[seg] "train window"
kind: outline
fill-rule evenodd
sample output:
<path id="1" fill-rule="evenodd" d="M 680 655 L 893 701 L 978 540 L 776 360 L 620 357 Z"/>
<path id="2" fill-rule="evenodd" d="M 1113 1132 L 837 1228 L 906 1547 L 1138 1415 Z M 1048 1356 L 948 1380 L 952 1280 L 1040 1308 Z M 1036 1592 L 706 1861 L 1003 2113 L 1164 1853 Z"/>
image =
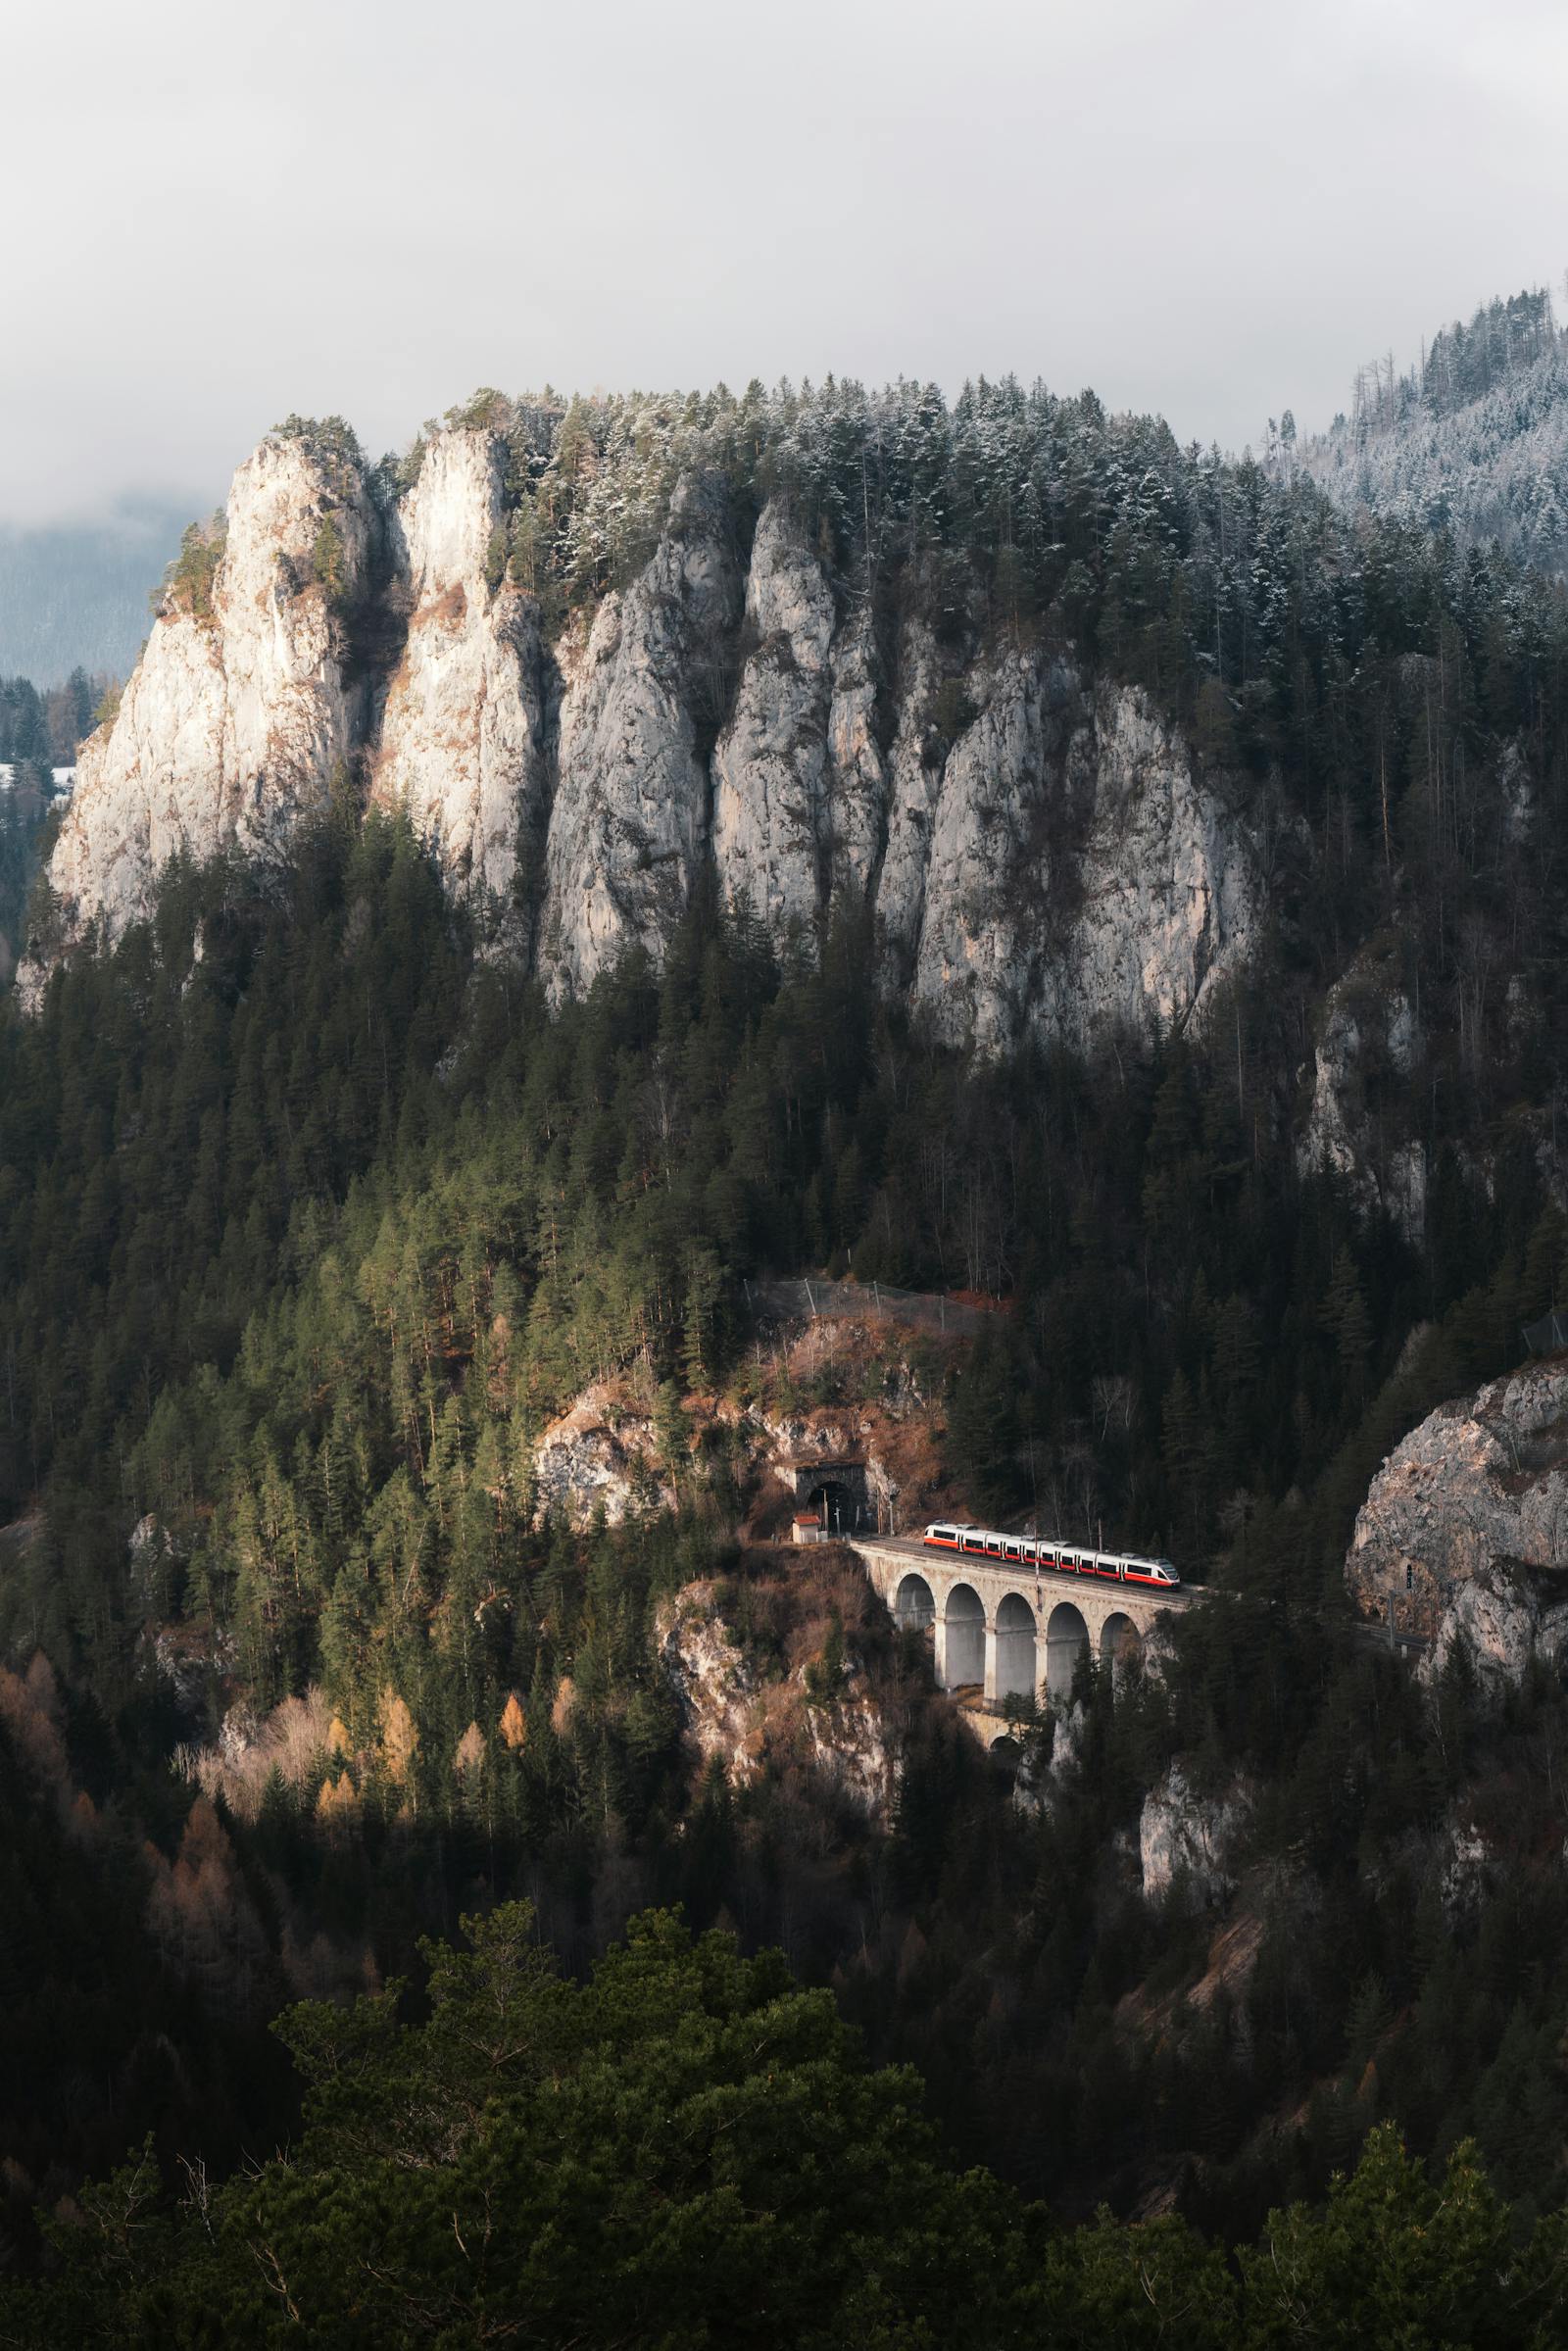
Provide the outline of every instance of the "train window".
<path id="1" fill-rule="evenodd" d="M 1006 1543 L 1004 1547 L 1004 1555 L 1008 1560 L 1017 1561 L 1020 1556 L 1019 1546 L 1015 1543 Z"/>

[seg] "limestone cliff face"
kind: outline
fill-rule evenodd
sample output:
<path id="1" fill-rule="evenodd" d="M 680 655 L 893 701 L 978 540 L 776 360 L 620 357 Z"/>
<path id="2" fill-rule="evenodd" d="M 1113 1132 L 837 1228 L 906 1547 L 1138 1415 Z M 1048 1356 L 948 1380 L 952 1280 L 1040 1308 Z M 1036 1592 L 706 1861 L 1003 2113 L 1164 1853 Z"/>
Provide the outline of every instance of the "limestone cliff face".
<path id="1" fill-rule="evenodd" d="M 886 820 L 888 782 L 875 732 L 878 692 L 869 616 L 853 608 L 840 618 L 829 578 L 781 507 L 765 508 L 753 545 L 744 616 L 755 645 L 742 670 L 734 710 L 714 753 L 713 850 L 721 886 L 731 903 L 746 899 L 770 927 L 810 920 L 825 910 L 836 887 L 863 905 L 872 891 Z"/>
<path id="2" fill-rule="evenodd" d="M 583 989 L 631 944 L 657 956 L 709 862 L 725 900 L 748 903 L 775 935 L 815 923 L 836 897 L 866 907 L 876 922 L 886 979 L 945 1036 L 995 1052 L 1034 1033 L 1078 1046 L 1200 1015 L 1214 984 L 1250 953 L 1260 901 L 1248 826 L 1138 691 L 1098 683 L 1061 655 L 1008 648 L 961 663 L 914 602 L 893 634 L 876 630 L 867 595 L 830 574 L 783 502 L 765 505 L 747 552 L 722 479 L 687 476 L 645 566 L 547 644 L 534 600 L 505 577 L 507 444 L 483 425 L 434 433 L 416 483 L 392 509 L 376 512 L 355 465 L 314 455 L 308 441 L 271 435 L 236 476 L 211 617 L 169 610 L 158 623 L 112 730 L 86 746 L 75 799 L 51 865 L 66 953 L 96 923 L 111 938 L 147 910 L 158 871 L 176 851 L 276 853 L 342 760 L 375 803 L 404 808 L 460 894 L 504 916 L 496 934 L 561 997 Z M 387 608 L 362 639 L 387 649 L 347 685 L 342 610 Z M 329 516 L 342 551 L 331 592 L 318 579 L 319 532 Z"/>
<path id="3" fill-rule="evenodd" d="M 834 596 L 824 572 L 776 506 L 767 508 L 757 531 L 746 593 L 745 623 L 760 641 L 744 666 L 733 716 L 717 744 L 714 761 L 713 849 L 722 888 L 731 902 L 746 898 L 770 927 L 812 918 L 823 902 L 830 845 L 829 656 L 835 625 Z"/>
<path id="4" fill-rule="evenodd" d="M 739 615 L 740 587 L 723 491 L 715 482 L 687 480 L 676 491 L 669 521 L 653 560 L 627 590 L 605 598 L 584 644 L 562 651 L 565 690 L 560 716 L 559 778 L 549 827 L 540 964 L 555 996 L 585 988 L 626 947 L 640 943 L 658 957 L 664 930 L 688 900 L 708 835 L 708 772 L 699 734 L 719 712 L 727 649 Z"/>
<path id="5" fill-rule="evenodd" d="M 1034 936 L 1049 898 L 1051 850 L 1035 831 L 1047 783 L 1047 749 L 1056 750 L 1037 668 L 1015 655 L 969 681 L 976 713 L 947 758 L 930 818 L 913 983 L 914 999 L 927 1005 L 938 1028 L 948 1036 L 972 1035 L 986 1049 L 1004 1045 L 1019 1033 L 1040 972 L 1043 945 Z"/>
<path id="6" fill-rule="evenodd" d="M 1164 1895 L 1178 1877 L 1185 1877 L 1194 1895 L 1210 1906 L 1227 1899 L 1237 1886 L 1236 1855 L 1252 1809 L 1252 1790 L 1239 1778 L 1217 1792 L 1201 1793 L 1193 1783 L 1183 1759 L 1177 1758 L 1144 1802 L 1139 1823 L 1140 1865 L 1145 1895 L 1152 1899 Z"/>
<path id="7" fill-rule="evenodd" d="M 1200 1013 L 1213 984 L 1244 961 L 1254 936 L 1258 895 L 1245 827 L 1194 774 L 1184 748 L 1136 689 L 1104 686 L 1092 693 L 1066 663 L 1016 654 L 972 674 L 968 691 L 974 717 L 950 752 L 933 795 L 930 760 L 912 758 L 912 728 L 901 731 L 906 821 L 898 911 L 906 942 L 919 904 L 912 993 L 946 1033 L 999 1048 L 1031 1031 L 1082 1047 L 1121 1025 L 1138 1033 Z M 927 841 L 923 876 L 910 888 L 915 842 Z"/>
<path id="8" fill-rule="evenodd" d="M 1433 1639 L 1432 1662 L 1439 1667 L 1462 1635 L 1484 1673 L 1517 1681 L 1532 1648 L 1568 1646 L 1568 1370 L 1558 1361 L 1534 1365 L 1432 1413 L 1400 1443 L 1375 1478 L 1356 1522 L 1346 1565 L 1348 1586 L 1364 1614 L 1384 1621 L 1392 1599 L 1398 1628 Z"/>
<path id="9" fill-rule="evenodd" d="M 880 1706 L 863 1667 L 851 1656 L 842 1686 L 830 1698 L 812 1700 L 804 1668 L 783 1679 L 768 1679 L 747 1658 L 718 1614 L 716 1586 L 703 1582 L 689 1585 L 659 1603 L 654 1626 L 655 1653 L 680 1712 L 687 1743 L 702 1763 L 721 1762 L 733 1787 L 748 1786 L 769 1771 L 785 1774 L 803 1764 L 874 1822 L 885 1818 L 894 1799 L 896 1758 Z"/>
<path id="10" fill-rule="evenodd" d="M 538 836 L 549 804 L 548 673 L 533 601 L 506 581 L 500 557 L 505 542 L 504 443 L 483 429 L 460 429 L 434 436 L 415 486 L 400 503 L 397 523 L 412 608 L 406 649 L 387 693 L 374 767 L 373 798 L 404 808 L 458 889 L 475 899 L 511 902 L 518 842 Z"/>
<path id="11" fill-rule="evenodd" d="M 1116 1021 L 1137 1032 L 1201 1015 L 1215 987 L 1243 967 L 1254 942 L 1261 907 L 1255 861 L 1247 827 L 1214 788 L 1196 779 L 1185 746 L 1137 689 L 1101 686 L 1093 696 L 1092 718 L 1068 759 L 1067 788 L 1088 809 L 1088 833 L 1077 872 L 1077 899 L 1064 947 L 1043 992 L 1043 1025 L 1068 1041 L 1086 1045 Z"/>
<path id="12" fill-rule="evenodd" d="M 831 649 L 827 750 L 832 797 L 830 841 L 831 881 L 860 902 L 870 897 L 887 815 L 889 781 L 876 734 L 877 691 L 873 636 L 868 612 L 852 614 L 839 629 Z"/>
<path id="13" fill-rule="evenodd" d="M 1329 991 L 1314 1058 L 1312 1101 L 1297 1156 L 1302 1170 L 1337 1174 L 1361 1213 L 1385 1206 L 1418 1249 L 1422 1244 L 1426 1204 L 1426 1160 L 1422 1144 L 1386 1132 L 1379 1100 L 1390 1079 L 1409 1077 L 1420 1046 L 1412 1006 L 1394 961 L 1370 954 L 1358 959 Z"/>
<path id="14" fill-rule="evenodd" d="M 747 591 L 747 620 L 755 641 L 715 760 L 714 851 L 722 887 L 778 925 L 821 910 L 833 886 L 874 905 L 889 977 L 951 1038 L 999 1050 L 1032 1031 L 1083 1046 L 1119 1024 L 1140 1032 L 1199 1012 L 1214 982 L 1246 958 L 1257 926 L 1259 892 L 1246 827 L 1195 774 L 1182 745 L 1135 690 L 1091 689 L 1068 663 L 1018 652 L 977 665 L 958 685 L 956 738 L 944 745 L 936 721 L 944 675 L 930 627 L 913 620 L 906 630 L 896 678 L 880 685 L 869 622 L 852 611 L 840 618 L 822 566 L 774 507 L 760 521 Z M 878 715 L 892 722 L 884 754 Z"/>
<path id="15" fill-rule="evenodd" d="M 166 601 L 114 721 L 80 747 L 76 787 L 50 864 L 64 945 L 69 948 L 98 924 L 112 938 L 149 911 L 156 876 L 178 852 L 203 860 L 231 846 L 256 857 L 276 855 L 302 813 L 319 805 L 357 731 L 356 696 L 344 683 L 342 634 L 332 599 L 351 600 L 364 580 L 374 520 L 357 465 L 321 458 L 302 440 L 270 435 L 236 473 L 227 504 L 225 542 L 205 617 Z M 318 577 L 323 524 L 335 534 L 333 591 Z M 18 981 L 24 1003 L 34 996 L 44 974 L 35 962 Z"/>
<path id="16" fill-rule="evenodd" d="M 886 845 L 877 885 L 876 905 L 888 977 L 896 988 L 907 992 L 913 982 L 924 923 L 934 819 L 942 788 L 944 761 L 933 716 L 943 677 L 938 650 L 928 623 L 914 618 L 905 630 L 900 652 L 897 728 L 889 757 Z"/>

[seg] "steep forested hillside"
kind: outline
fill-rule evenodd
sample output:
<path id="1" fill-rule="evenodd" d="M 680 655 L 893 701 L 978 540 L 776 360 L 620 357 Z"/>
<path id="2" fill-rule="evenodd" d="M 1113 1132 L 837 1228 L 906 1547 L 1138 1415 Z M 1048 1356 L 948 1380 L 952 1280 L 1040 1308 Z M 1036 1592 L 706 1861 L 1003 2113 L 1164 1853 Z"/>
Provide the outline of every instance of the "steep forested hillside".
<path id="1" fill-rule="evenodd" d="M 1438 333 L 1417 366 L 1398 375 L 1392 357 L 1357 373 L 1350 413 L 1338 418 L 1328 433 L 1298 440 L 1293 419 L 1271 432 L 1271 468 L 1282 475 L 1302 468 L 1341 505 L 1449 533 L 1463 545 L 1492 545 L 1561 577 L 1568 566 L 1568 357 L 1548 293 L 1540 289 L 1480 307 L 1466 326 L 1457 321 Z"/>
<path id="2" fill-rule="evenodd" d="M 1521 1325 L 1568 1286 L 1568 1226 L 1556 1135 L 1568 1041 L 1559 871 L 1568 771 L 1568 612 L 1551 581 L 1401 521 L 1347 522 L 1312 485 L 1179 450 L 1162 428 L 1002 385 L 943 406 L 906 388 L 669 403 L 481 404 L 448 428 L 509 453 L 493 590 L 509 628 L 600 629 L 633 574 L 652 625 L 690 481 L 751 561 L 763 501 L 884 648 L 918 624 L 942 654 L 918 699 L 921 772 L 961 774 L 979 822 L 997 770 L 975 682 L 1012 665 L 1039 689 L 1142 697 L 1256 861 L 1247 954 L 1170 1016 L 999 1024 L 986 1054 L 891 972 L 874 893 L 828 871 L 819 897 L 771 927 L 711 855 L 573 990 L 348 756 L 256 856 L 172 857 L 112 944 L 90 933 L 0 1030 L 1 1734 L 30 1950 L 59 1935 L 67 2004 L 95 1995 L 81 1858 L 113 1872 L 118 1926 L 151 2024 L 62 2082 L 27 2003 L 12 2013 L 62 2119 L 53 2146 L 12 2124 L 17 2242 L 114 2131 L 222 2167 L 290 2113 L 262 2028 L 286 1999 L 421 1968 L 414 1937 L 525 1892 L 573 1970 L 645 1903 L 677 1899 L 833 1986 L 878 2060 L 917 2057 L 950 2138 L 1070 2214 L 1176 2201 L 1218 2232 L 1250 2235 L 1273 2198 L 1320 2190 L 1384 2111 L 1440 2157 L 1474 2131 L 1520 2221 L 1563 2197 L 1561 1685 L 1534 1671 L 1500 1707 L 1455 1658 L 1430 1690 L 1357 1637 L 1342 1576 L 1351 1520 L 1388 1446 L 1438 1398 L 1515 1360 Z M 856 1372 L 920 1390 L 956 1503 L 1171 1550 L 1214 1591 L 1149 1670 L 1087 1670 L 1071 1702 L 1019 1727 L 1041 1806 L 1021 1810 L 841 1560 L 802 1569 L 746 1545 L 748 1435 L 781 1400 L 744 1308 L 750 1276 L 819 1268 L 999 1300 L 972 1348 Z M 659 1612 L 692 1590 L 748 1672 L 785 1687 L 798 1736 L 735 1774 L 692 1751 Z M 652 1434 L 623 1521 L 541 1508 L 538 1438 L 591 1381 Z M 346 693 L 397 678 L 385 574 L 363 603 L 332 604 L 345 536 L 319 520 L 308 598 Z M 1247 1822 L 1240 1877 L 1139 1877 L 1139 1824 L 1177 1788 Z M 877 1720 L 896 1789 L 885 1820 L 851 1802 L 822 1762 L 850 1687 Z M 693 775 L 710 778 L 756 648 L 734 617 L 698 724 L 659 665 Z M 1086 865 L 1055 857 L 1081 767 L 1022 845 L 1076 921 Z M 352 480 L 365 551 L 388 501 L 344 437 L 291 423 Z M 1498 1824 L 1488 1871 L 1452 1890 L 1462 1805 Z M 169 590 L 195 630 L 219 559 L 201 536 Z M 1034 955 L 1028 900 L 1004 905 L 1009 955 Z M 968 891 L 970 935 L 997 936 L 984 894 Z"/>

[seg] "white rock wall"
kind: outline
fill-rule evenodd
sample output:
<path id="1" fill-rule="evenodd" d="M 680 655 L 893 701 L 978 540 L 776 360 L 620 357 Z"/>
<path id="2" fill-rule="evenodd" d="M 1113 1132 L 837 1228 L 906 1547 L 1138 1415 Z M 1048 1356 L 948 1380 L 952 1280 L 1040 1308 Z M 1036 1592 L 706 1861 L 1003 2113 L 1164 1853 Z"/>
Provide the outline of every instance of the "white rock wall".
<path id="1" fill-rule="evenodd" d="M 924 923 L 932 836 L 944 777 L 932 712 L 942 676 L 938 651 L 928 623 L 915 618 L 905 629 L 900 647 L 896 729 L 889 758 L 886 846 L 878 879 L 876 908 L 887 978 L 895 988 L 906 992 L 913 983 Z"/>
<path id="2" fill-rule="evenodd" d="M 847 615 L 831 648 L 827 751 L 830 779 L 830 815 L 827 844 L 830 886 L 862 905 L 869 896 L 877 866 L 888 810 L 889 779 L 876 733 L 876 661 L 869 614 L 863 611 Z"/>
<path id="3" fill-rule="evenodd" d="M 726 647 L 739 617 L 740 590 L 722 493 L 712 484 L 684 481 L 675 494 L 669 524 L 651 563 L 624 593 L 611 593 L 601 606 L 584 647 L 564 649 L 562 661 L 566 687 L 560 719 L 559 775 L 549 828 L 540 964 L 555 997 L 585 989 L 624 947 L 640 944 L 657 957 L 666 927 L 685 905 L 708 842 L 708 774 L 698 753 L 699 724 L 720 699 Z"/>
<path id="4" fill-rule="evenodd" d="M 1074 877 L 1076 906 L 1043 991 L 1038 1026 L 1069 1043 L 1085 1046 L 1115 1024 L 1138 1033 L 1201 1015 L 1213 988 L 1246 963 L 1261 914 L 1255 863 L 1245 826 L 1214 790 L 1195 777 L 1184 744 L 1136 688 L 1102 686 L 1094 696 L 1092 727 L 1070 746 L 1068 803 L 1090 803 L 1088 841 Z"/>
<path id="5" fill-rule="evenodd" d="M 413 605 L 405 653 L 388 690 L 374 768 L 373 798 L 403 808 L 441 860 L 455 888 L 479 901 L 511 902 L 519 837 L 532 841 L 541 830 L 550 788 L 544 658 L 534 602 L 504 579 L 490 586 L 492 539 L 504 529 L 504 443 L 489 431 L 467 428 L 436 434 L 427 448 L 417 482 L 401 503 L 399 516 Z"/>
<path id="6" fill-rule="evenodd" d="M 1256 932 L 1259 899 L 1246 827 L 1194 774 L 1183 745 L 1135 688 L 1103 687 L 1091 696 L 1066 666 L 1017 652 L 970 676 L 967 698 L 977 713 L 949 754 L 933 800 L 928 757 L 919 756 L 912 710 L 896 743 L 895 837 L 899 855 L 886 928 L 895 939 L 918 930 L 912 992 L 943 1033 L 996 1050 L 1031 1032 L 1082 1048 L 1119 1027 L 1139 1034 L 1200 1014 L 1213 986 L 1247 959 Z"/>
<path id="7" fill-rule="evenodd" d="M 149 911 L 157 875 L 177 852 L 203 860 L 231 845 L 252 856 L 278 855 L 299 816 L 322 803 L 334 766 L 348 756 L 354 732 L 354 698 L 345 691 L 340 661 L 341 630 L 312 570 L 318 532 L 329 515 L 341 537 L 344 585 L 351 595 L 365 576 L 372 519 L 357 468 L 322 466 L 300 440 L 270 436 L 237 471 L 227 505 L 227 534 L 207 620 L 169 608 L 156 621 L 114 722 L 81 745 L 75 789 L 49 866 L 68 948 L 96 926 L 112 939 Z M 24 1003 L 35 1000 L 44 972 L 24 966 L 18 983 Z"/>
<path id="8" fill-rule="evenodd" d="M 700 1581 L 660 1601 L 653 1626 L 656 1655 L 680 1711 L 687 1742 L 700 1762 L 721 1761 L 732 1786 L 747 1787 L 770 1767 L 784 1773 L 803 1762 L 873 1821 L 884 1818 L 892 1802 L 896 1775 L 893 1752 L 881 1712 L 862 1666 L 849 1658 L 843 1687 L 823 1705 L 809 1701 L 803 1667 L 785 1682 L 763 1680 L 733 1640 L 717 1612 L 715 1585 Z"/>
<path id="9" fill-rule="evenodd" d="M 581 989 L 631 944 L 656 956 L 710 854 L 723 896 L 748 900 L 775 933 L 816 921 L 836 889 L 874 908 L 886 976 L 946 1037 L 999 1051 L 1032 1033 L 1086 1047 L 1112 1030 L 1186 1021 L 1251 950 L 1260 903 L 1248 830 L 1138 691 L 1092 685 L 1060 657 L 1004 649 L 957 676 L 923 619 L 908 618 L 894 656 L 880 655 L 865 595 L 829 574 L 781 505 L 764 508 L 743 570 L 725 488 L 712 478 L 682 481 L 659 546 L 641 573 L 545 646 L 534 602 L 495 575 L 494 535 L 505 525 L 504 444 L 483 427 L 432 435 L 418 480 L 384 525 L 408 641 L 384 692 L 345 692 L 337 623 L 309 572 L 317 529 L 329 509 L 343 531 L 350 583 L 364 581 L 373 520 L 357 476 L 344 494 L 297 442 L 269 439 L 236 475 L 212 624 L 174 613 L 159 621 L 110 735 L 84 747 L 79 784 L 51 867 L 69 948 L 97 919 L 112 937 L 148 908 L 155 875 L 175 850 L 277 852 L 340 760 L 362 752 L 373 799 L 405 809 L 462 895 L 519 912 L 502 933 L 559 998 Z"/>
<path id="10" fill-rule="evenodd" d="M 829 826 L 828 661 L 835 620 L 833 594 L 822 568 L 776 506 L 768 506 L 759 522 L 746 590 L 745 620 L 758 641 L 741 676 L 734 713 L 720 737 L 714 755 L 713 850 L 723 895 L 731 905 L 745 898 L 772 930 L 812 919 L 821 905 Z"/>
<path id="11" fill-rule="evenodd" d="M 1441 1406 L 1400 1442 L 1374 1479 L 1356 1521 L 1346 1562 L 1347 1584 L 1365 1616 L 1384 1622 L 1392 1598 L 1398 1628 L 1434 1639 L 1433 1660 L 1440 1667 L 1461 1634 L 1482 1669 L 1517 1681 L 1529 1651 L 1544 1639 L 1555 1649 L 1568 1623 L 1568 1371 L 1545 1361 L 1483 1388 L 1475 1396 Z"/>

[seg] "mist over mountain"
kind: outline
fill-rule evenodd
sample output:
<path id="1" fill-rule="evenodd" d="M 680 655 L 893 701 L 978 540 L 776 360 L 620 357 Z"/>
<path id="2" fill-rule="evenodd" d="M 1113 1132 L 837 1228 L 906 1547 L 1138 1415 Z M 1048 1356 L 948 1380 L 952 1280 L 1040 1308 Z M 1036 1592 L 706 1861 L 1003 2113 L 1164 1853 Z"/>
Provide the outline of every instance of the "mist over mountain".
<path id="1" fill-rule="evenodd" d="M 160 500 L 124 500 L 108 519 L 16 529 L 0 528 L 0 674 L 21 673 L 45 686 L 63 681 L 74 668 L 124 677 L 133 663 L 149 629 L 149 597 L 176 550 L 190 512 Z"/>

